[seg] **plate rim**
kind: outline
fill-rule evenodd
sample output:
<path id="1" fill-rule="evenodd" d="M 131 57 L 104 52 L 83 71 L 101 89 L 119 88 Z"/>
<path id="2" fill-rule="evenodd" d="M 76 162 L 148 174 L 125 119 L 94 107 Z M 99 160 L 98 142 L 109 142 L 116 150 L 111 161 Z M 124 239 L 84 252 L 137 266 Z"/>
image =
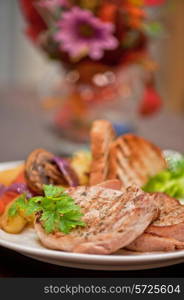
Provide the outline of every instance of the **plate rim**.
<path id="1" fill-rule="evenodd" d="M 19 245 L 15 242 L 8 241 L 0 237 L 0 246 L 2 246 L 15 251 L 20 252 L 35 254 L 39 256 L 58 258 L 63 258 L 67 260 L 72 259 L 72 261 L 86 261 L 89 263 L 95 262 L 108 263 L 113 261 L 113 263 L 136 263 L 145 262 L 143 263 L 150 262 L 167 260 L 184 258 L 184 250 L 179 250 L 175 252 L 161 253 L 155 253 L 128 255 L 104 255 L 86 254 L 74 253 L 55 250 L 53 250 L 45 248 L 41 249 L 34 247 L 25 246 Z M 0 233 L 4 231 L 0 230 Z"/>

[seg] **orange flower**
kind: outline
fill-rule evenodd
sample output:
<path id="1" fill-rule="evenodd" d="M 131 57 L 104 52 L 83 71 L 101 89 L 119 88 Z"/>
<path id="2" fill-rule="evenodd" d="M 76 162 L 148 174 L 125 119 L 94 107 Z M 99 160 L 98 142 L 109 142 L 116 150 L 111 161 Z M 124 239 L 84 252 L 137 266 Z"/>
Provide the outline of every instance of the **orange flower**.
<path id="1" fill-rule="evenodd" d="M 123 8 L 126 12 L 127 13 L 129 26 L 135 28 L 140 28 L 143 20 L 145 18 L 146 14 L 144 10 L 141 8 L 134 5 L 136 4 L 127 3 L 123 5 Z"/>
<path id="2" fill-rule="evenodd" d="M 117 8 L 118 10 L 117 5 L 116 5 L 112 3 L 104 3 L 101 8 L 99 14 L 100 19 L 104 21 L 105 22 L 110 22 L 115 23 Z"/>

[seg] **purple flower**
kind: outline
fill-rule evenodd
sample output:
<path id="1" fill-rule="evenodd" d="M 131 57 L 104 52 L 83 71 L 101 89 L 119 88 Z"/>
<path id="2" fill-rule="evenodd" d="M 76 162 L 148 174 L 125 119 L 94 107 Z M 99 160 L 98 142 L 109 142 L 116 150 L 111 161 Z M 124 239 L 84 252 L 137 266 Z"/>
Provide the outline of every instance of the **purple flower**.
<path id="1" fill-rule="evenodd" d="M 71 10 L 66 12 L 62 14 L 62 17 L 58 24 L 58 31 L 55 35 L 55 39 L 60 45 L 60 50 L 68 52 L 71 57 L 79 57 L 83 55 L 89 55 L 89 57 L 95 60 L 98 60 L 102 58 L 105 50 L 112 50 L 118 47 L 118 41 L 113 35 L 114 29 L 114 25 L 110 23 L 103 22 L 92 14 L 93 13 L 87 10 L 83 10 L 77 7 L 73 7 Z"/>

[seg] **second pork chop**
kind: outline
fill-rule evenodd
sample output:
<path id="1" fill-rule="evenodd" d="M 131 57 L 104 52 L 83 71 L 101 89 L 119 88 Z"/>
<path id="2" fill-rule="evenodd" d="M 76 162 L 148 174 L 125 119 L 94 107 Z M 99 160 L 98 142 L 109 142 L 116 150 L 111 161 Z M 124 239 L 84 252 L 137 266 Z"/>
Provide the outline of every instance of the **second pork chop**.
<path id="1" fill-rule="evenodd" d="M 148 227 L 143 235 L 139 237 L 126 248 L 130 249 L 130 250 L 146 252 L 151 251 L 171 251 L 179 249 L 184 249 L 184 206 L 180 204 L 177 200 L 170 197 L 165 194 L 159 193 L 153 194 L 155 204 L 160 209 L 160 214 L 158 218 Z"/>

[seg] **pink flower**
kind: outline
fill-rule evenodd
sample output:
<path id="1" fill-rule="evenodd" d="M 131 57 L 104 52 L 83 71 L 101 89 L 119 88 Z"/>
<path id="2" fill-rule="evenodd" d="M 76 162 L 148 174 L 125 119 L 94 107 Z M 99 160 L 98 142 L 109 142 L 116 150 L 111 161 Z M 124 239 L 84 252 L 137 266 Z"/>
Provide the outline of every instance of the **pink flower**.
<path id="1" fill-rule="evenodd" d="M 113 36 L 114 28 L 113 24 L 109 23 L 105 23 L 96 17 L 91 12 L 87 10 L 83 10 L 78 7 L 74 7 L 70 10 L 62 14 L 62 18 L 58 24 L 58 31 L 55 36 L 55 40 L 60 43 L 60 49 L 67 52 L 72 57 L 79 57 L 84 54 L 95 60 L 98 60 L 102 58 L 105 50 L 112 50 L 118 47 L 118 40 Z"/>

